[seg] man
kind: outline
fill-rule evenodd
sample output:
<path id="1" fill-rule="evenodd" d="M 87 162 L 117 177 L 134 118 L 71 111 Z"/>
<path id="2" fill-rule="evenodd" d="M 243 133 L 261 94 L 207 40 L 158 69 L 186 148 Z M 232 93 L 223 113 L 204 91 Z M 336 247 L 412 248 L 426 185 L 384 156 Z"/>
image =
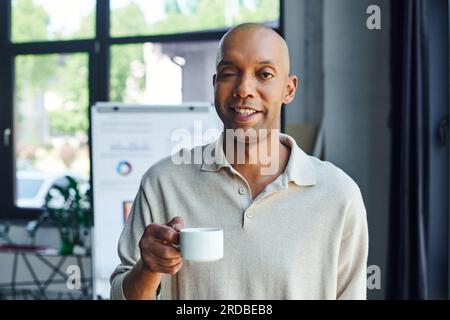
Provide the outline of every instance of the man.
<path id="1" fill-rule="evenodd" d="M 171 157 L 162 160 L 150 168 L 144 175 L 130 214 L 119 241 L 119 255 L 122 261 L 111 277 L 111 298 L 116 299 L 156 299 L 158 291 L 161 299 L 366 299 L 366 266 L 368 247 L 366 212 L 359 188 L 344 172 L 331 164 L 306 155 L 290 136 L 279 133 L 281 106 L 293 101 L 297 85 L 297 77 L 289 74 L 289 53 L 285 41 L 273 30 L 258 24 L 244 24 L 231 29 L 221 40 L 217 54 L 216 73 L 213 78 L 216 110 L 224 124 L 224 133 L 216 142 L 202 149 L 212 148 L 215 161 L 196 164 L 174 164 Z M 179 240 L 179 230 L 184 227 L 218 226 L 224 229 L 224 258 L 216 262 L 198 263 L 184 261 L 176 245 Z M 260 157 L 262 148 L 267 158 Z M 194 150 L 181 150 L 190 154 Z"/>

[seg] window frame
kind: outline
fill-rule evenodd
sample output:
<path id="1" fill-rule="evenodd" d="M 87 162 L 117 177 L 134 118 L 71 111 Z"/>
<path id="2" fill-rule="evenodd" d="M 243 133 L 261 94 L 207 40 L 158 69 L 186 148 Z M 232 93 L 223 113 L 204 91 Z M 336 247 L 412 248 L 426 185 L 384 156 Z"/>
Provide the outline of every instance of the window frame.
<path id="1" fill-rule="evenodd" d="M 149 42 L 167 43 L 178 42 L 209 41 L 219 40 L 224 34 L 226 30 L 200 31 L 172 34 L 117 37 L 110 37 L 110 0 L 96 0 L 96 6 L 95 37 L 91 39 L 43 41 L 12 43 L 11 39 L 12 21 L 12 0 L 0 1 L 0 71 L 0 92 L 3 102 L 0 106 L 0 128 L 2 137 L 0 143 L 0 179 L 2 187 L 0 194 L 0 220 L 7 220 L 13 223 L 21 223 L 36 218 L 42 213 L 42 209 L 19 208 L 15 204 L 15 172 L 16 174 L 13 140 L 14 142 L 13 118 L 14 102 L 14 62 L 16 57 L 20 55 L 31 54 L 88 53 L 89 76 L 88 80 L 89 102 L 90 107 L 99 101 L 109 101 L 109 95 L 110 47 L 116 45 L 135 44 Z M 284 36 L 284 0 L 280 0 L 279 25 L 275 30 L 280 34 Z M 9 146 L 4 146 L 4 130 L 10 128 Z M 92 180 L 93 174 L 92 159 L 90 156 L 90 172 L 91 196 L 92 194 Z M 281 121 L 281 130 L 284 131 L 285 115 L 284 108 L 282 108 Z M 92 154 L 91 137 L 91 128 L 89 127 L 88 134 L 90 155 Z"/>

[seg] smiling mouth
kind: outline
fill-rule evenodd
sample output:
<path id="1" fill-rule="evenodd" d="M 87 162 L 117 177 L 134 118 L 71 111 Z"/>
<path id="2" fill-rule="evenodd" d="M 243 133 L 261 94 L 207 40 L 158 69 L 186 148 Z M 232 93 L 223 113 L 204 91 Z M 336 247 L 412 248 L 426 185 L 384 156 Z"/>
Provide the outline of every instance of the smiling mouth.
<path id="1" fill-rule="evenodd" d="M 234 115 L 233 117 L 234 121 L 242 123 L 251 121 L 258 116 L 261 112 L 250 108 L 242 107 L 236 107 L 232 108 L 234 111 Z"/>
<path id="2" fill-rule="evenodd" d="M 247 116 L 248 116 L 252 115 L 259 112 L 260 111 L 253 110 L 255 109 L 247 108 L 235 107 L 233 108 L 235 112 L 236 113 L 240 115 Z"/>

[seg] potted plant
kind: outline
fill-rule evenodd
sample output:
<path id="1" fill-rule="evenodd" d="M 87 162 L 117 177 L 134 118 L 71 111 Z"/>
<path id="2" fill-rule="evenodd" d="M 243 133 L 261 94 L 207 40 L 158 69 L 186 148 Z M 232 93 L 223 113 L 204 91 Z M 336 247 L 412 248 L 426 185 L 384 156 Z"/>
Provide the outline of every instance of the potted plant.
<path id="1" fill-rule="evenodd" d="M 37 230 L 43 222 L 48 221 L 54 223 L 57 227 L 61 238 L 60 255 L 66 255 L 74 253 L 74 248 L 82 248 L 86 249 L 86 239 L 93 224 L 93 216 L 89 194 L 89 189 L 83 191 L 79 182 L 74 178 L 70 176 L 65 176 L 65 183 L 54 184 L 49 190 L 46 196 L 42 214 L 38 219 L 31 221 L 26 228 L 33 240 Z"/>

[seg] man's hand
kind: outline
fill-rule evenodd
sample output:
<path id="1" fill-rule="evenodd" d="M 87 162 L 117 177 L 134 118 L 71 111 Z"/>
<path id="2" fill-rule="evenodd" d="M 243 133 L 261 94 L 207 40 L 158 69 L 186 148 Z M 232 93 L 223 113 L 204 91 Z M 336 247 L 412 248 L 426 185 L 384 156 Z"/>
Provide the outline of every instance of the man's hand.
<path id="1" fill-rule="evenodd" d="M 181 217 L 175 217 L 165 224 L 151 224 L 146 227 L 143 235 L 139 243 L 139 246 L 141 254 L 141 259 L 145 268 L 154 273 L 161 273 L 175 275 L 182 267 L 182 258 L 179 249 L 173 246 L 179 244 L 179 231 L 183 228 L 184 223 Z"/>
<path id="2" fill-rule="evenodd" d="M 179 232 L 184 225 L 182 218 L 176 216 L 166 224 L 151 224 L 146 227 L 139 243 L 141 258 L 138 262 L 125 277 L 122 287 L 124 295 L 126 299 L 156 299 L 156 292 L 161 280 L 161 274 L 175 274 L 182 268 L 182 259 L 180 251 L 172 245 L 179 244 Z"/>

